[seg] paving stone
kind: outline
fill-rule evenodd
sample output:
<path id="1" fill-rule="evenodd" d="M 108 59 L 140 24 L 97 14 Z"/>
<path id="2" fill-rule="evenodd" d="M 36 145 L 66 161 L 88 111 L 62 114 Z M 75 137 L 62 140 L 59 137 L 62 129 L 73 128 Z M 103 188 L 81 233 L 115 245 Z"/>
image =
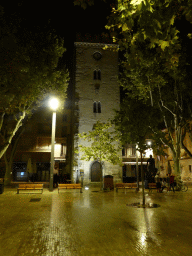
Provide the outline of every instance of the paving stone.
<path id="1" fill-rule="evenodd" d="M 79 191 L 62 191 L 59 195 L 56 189 L 51 193 L 45 188 L 43 194 L 16 194 L 16 189 L 6 187 L 4 193 L 0 195 L 0 255 L 5 256 L 26 256 L 30 255 L 47 256 L 116 256 L 133 255 L 162 256 L 171 255 L 178 256 L 192 255 L 192 220 L 191 216 L 192 208 L 192 187 L 186 192 L 180 192 L 146 193 L 146 203 L 154 203 L 160 206 L 157 208 L 142 208 L 132 207 L 131 204 L 142 202 L 142 193 L 136 193 L 131 190 L 126 193 L 113 191 L 94 193 L 90 190 L 79 193 Z"/>

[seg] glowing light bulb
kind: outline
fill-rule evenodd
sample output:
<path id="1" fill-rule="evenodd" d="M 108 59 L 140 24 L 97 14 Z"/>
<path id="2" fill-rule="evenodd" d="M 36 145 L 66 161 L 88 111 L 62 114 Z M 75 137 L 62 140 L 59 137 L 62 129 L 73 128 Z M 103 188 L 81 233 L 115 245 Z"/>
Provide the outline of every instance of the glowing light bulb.
<path id="1" fill-rule="evenodd" d="M 51 109 L 56 110 L 58 108 L 59 102 L 56 98 L 52 98 L 50 101 L 50 105 Z"/>

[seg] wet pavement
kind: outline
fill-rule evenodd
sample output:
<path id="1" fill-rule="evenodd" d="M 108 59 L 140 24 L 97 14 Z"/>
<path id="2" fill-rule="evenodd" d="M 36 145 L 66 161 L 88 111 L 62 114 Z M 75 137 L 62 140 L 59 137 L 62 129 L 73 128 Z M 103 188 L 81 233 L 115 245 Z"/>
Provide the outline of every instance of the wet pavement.
<path id="1" fill-rule="evenodd" d="M 131 204 L 142 202 L 142 192 L 136 193 L 131 189 L 125 194 L 123 190 L 106 192 L 101 192 L 96 188 L 79 193 L 79 190 L 62 191 L 58 194 L 57 190 L 50 192 L 45 188 L 43 194 L 24 194 L 21 190 L 20 194 L 16 194 L 16 189 L 12 188 L 5 188 L 4 194 L 0 194 L 0 255 L 5 256 L 26 256 L 30 255 L 47 256 L 100 256 L 149 255 L 161 256 L 172 255 L 176 256 L 187 255 L 192 255 L 192 187 L 186 192 L 168 192 L 158 193 L 154 190 L 151 194 L 146 192 L 146 203 L 155 203 L 161 206 L 156 208 L 140 208 L 129 206 Z"/>

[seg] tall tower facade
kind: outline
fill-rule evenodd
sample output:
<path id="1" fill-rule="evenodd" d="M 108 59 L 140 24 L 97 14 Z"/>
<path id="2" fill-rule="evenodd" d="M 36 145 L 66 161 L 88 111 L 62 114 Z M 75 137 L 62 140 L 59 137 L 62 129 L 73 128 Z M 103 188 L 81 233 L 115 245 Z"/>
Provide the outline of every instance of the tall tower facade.
<path id="1" fill-rule="evenodd" d="M 102 122 L 107 122 L 107 120 L 114 117 L 114 109 L 119 110 L 120 104 L 120 91 L 118 83 L 118 56 L 117 45 L 110 44 L 106 50 L 102 49 L 106 46 L 106 44 L 77 42 L 75 45 L 75 61 L 76 65 L 75 76 L 75 85 L 74 89 L 75 99 L 75 123 L 77 128 L 75 132 L 74 148 L 78 148 L 79 144 L 85 146 L 90 145 L 83 139 L 78 137 L 78 133 L 88 132 L 92 130 L 94 125 L 98 120 Z M 100 182 L 101 175 L 112 175 L 114 182 L 120 182 L 122 179 L 122 173 L 120 165 L 113 165 L 107 162 L 102 164 L 102 172 L 98 161 L 89 161 L 81 160 L 82 153 L 80 151 L 74 158 L 74 163 L 72 177 L 73 183 L 79 178 L 80 170 L 84 170 L 84 184 Z"/>

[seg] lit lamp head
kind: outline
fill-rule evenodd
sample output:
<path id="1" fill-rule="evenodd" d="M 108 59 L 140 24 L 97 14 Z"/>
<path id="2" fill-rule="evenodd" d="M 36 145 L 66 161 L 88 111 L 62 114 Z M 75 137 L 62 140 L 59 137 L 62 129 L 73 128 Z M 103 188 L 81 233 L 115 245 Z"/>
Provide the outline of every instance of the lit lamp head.
<path id="1" fill-rule="evenodd" d="M 147 142 L 148 146 L 151 146 L 151 141 L 149 141 Z"/>
<path id="2" fill-rule="evenodd" d="M 56 98 L 52 98 L 49 103 L 52 110 L 56 111 L 58 107 L 59 103 L 57 99 Z"/>

